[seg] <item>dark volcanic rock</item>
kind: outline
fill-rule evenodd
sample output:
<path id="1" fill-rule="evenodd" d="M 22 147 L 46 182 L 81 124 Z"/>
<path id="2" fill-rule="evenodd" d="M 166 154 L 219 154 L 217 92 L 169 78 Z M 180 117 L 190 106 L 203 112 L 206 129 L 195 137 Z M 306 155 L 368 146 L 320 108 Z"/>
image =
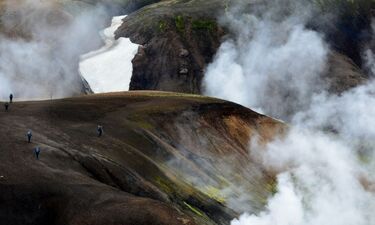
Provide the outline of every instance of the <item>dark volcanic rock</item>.
<path id="1" fill-rule="evenodd" d="M 139 50 L 133 61 L 133 74 L 130 86 L 130 90 L 157 90 L 172 91 L 190 93 L 201 93 L 201 83 L 206 65 L 210 62 L 220 45 L 221 39 L 225 33 L 223 29 L 217 24 L 216 19 L 218 14 L 223 8 L 223 1 L 209 1 L 193 0 L 191 1 L 166 1 L 146 7 L 132 14 L 125 19 L 123 25 L 116 31 L 116 37 L 130 37 L 133 42 L 143 45 Z"/>
<path id="2" fill-rule="evenodd" d="M 342 54 L 336 53 L 338 52 L 334 52 L 329 55 L 328 62 L 328 69 L 323 76 L 323 78 L 329 86 L 329 90 L 330 92 L 339 94 L 345 91 L 365 83 L 367 81 L 367 77 L 363 73 L 359 67 L 348 57 Z"/>
<path id="3" fill-rule="evenodd" d="M 116 4 L 123 8 L 124 13 L 128 13 L 127 14 L 143 7 L 154 3 L 160 2 L 162 0 L 103 0 L 108 2 L 111 4 Z"/>
<path id="4" fill-rule="evenodd" d="M 334 50 L 350 58 L 357 66 L 362 67 L 363 63 L 362 55 L 364 48 L 372 39 L 372 30 L 371 23 L 374 15 L 375 3 L 374 1 L 362 0 L 358 0 L 354 1 L 323 1 L 321 6 L 322 10 L 317 12 L 308 25 L 318 31 L 325 34 L 326 40 Z"/>

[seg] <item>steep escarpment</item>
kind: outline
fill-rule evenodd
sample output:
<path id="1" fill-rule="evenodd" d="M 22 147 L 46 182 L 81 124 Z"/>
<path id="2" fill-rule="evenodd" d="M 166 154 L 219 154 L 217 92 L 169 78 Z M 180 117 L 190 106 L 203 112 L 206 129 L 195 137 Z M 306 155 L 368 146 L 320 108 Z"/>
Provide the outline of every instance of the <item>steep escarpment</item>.
<path id="1" fill-rule="evenodd" d="M 165 1 L 145 7 L 130 15 L 125 19 L 123 24 L 116 33 L 117 37 L 125 36 L 130 37 L 133 42 L 143 45 L 139 50 L 133 61 L 133 75 L 130 86 L 130 90 L 157 90 L 174 91 L 190 93 L 201 93 L 201 83 L 206 65 L 210 62 L 220 45 L 222 37 L 225 33 L 224 29 L 218 25 L 216 19 L 224 9 L 225 1 L 197 1 Z"/>
<path id="2" fill-rule="evenodd" d="M 245 209 L 240 209 L 238 204 L 231 204 L 240 196 L 239 187 L 249 190 L 253 195 L 246 200 L 255 212 L 263 207 L 268 196 L 275 192 L 275 177 L 249 156 L 247 144 L 254 137 L 261 141 L 267 142 L 285 129 L 283 124 L 238 105 L 220 100 L 188 95 L 156 92 L 128 92 L 40 102 L 19 102 L 12 104 L 9 112 L 0 112 L 0 160 L 4 163 L 0 163 L 0 218 L 3 224 L 39 224 L 60 225 L 103 224 L 226 224 Z M 33 130 L 32 144 L 28 144 L 24 135 L 29 128 Z M 99 123 L 104 126 L 104 135 L 99 138 L 96 133 L 96 127 Z M 35 159 L 32 149 L 38 145 L 41 149 L 40 160 Z"/>
<path id="3" fill-rule="evenodd" d="M 219 47 L 227 35 L 233 35 L 225 24 L 219 23 L 233 2 L 210 0 L 206 1 L 192 0 L 190 1 L 164 1 L 149 5 L 133 13 L 125 19 L 123 25 L 116 33 L 117 37 L 130 37 L 132 41 L 142 45 L 133 61 L 133 76 L 130 86 L 131 90 L 141 90 L 145 89 L 175 91 L 191 93 L 202 93 L 202 80 L 207 64 L 211 62 Z M 323 79 L 329 81 L 329 90 L 341 92 L 363 82 L 367 76 L 362 70 L 362 51 L 369 41 L 371 13 L 372 5 L 368 5 L 368 1 L 351 2 L 323 1 L 315 3 L 317 16 L 312 16 L 312 21 L 308 22 L 307 28 L 317 31 L 322 34 L 332 50 L 328 57 L 327 70 L 323 75 Z M 249 3 L 249 10 L 256 10 L 262 7 L 262 2 Z"/>

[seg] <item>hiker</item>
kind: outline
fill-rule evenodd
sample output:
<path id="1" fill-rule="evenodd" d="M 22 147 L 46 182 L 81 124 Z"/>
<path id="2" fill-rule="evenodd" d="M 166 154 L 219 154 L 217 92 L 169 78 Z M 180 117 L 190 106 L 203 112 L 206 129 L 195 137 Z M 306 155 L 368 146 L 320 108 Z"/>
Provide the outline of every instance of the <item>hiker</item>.
<path id="1" fill-rule="evenodd" d="M 40 148 L 41 147 L 36 147 L 34 150 L 35 155 L 38 160 L 39 160 Z"/>
<path id="2" fill-rule="evenodd" d="M 5 111 L 8 111 L 9 105 L 9 103 L 7 101 L 4 105 L 5 109 Z"/>
<path id="3" fill-rule="evenodd" d="M 10 99 L 10 103 L 14 102 L 13 101 L 13 94 L 10 94 L 9 99 Z"/>
<path id="4" fill-rule="evenodd" d="M 103 127 L 100 125 L 98 125 L 97 129 L 98 137 L 101 137 L 103 133 Z"/>
<path id="5" fill-rule="evenodd" d="M 32 132 L 30 129 L 27 133 L 28 143 L 31 143 L 32 133 Z"/>

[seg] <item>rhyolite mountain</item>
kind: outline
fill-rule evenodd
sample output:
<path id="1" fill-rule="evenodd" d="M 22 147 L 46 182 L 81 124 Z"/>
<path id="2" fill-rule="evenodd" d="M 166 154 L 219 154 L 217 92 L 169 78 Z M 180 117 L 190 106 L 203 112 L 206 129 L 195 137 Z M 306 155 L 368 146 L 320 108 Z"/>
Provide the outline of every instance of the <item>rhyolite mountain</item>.
<path id="1" fill-rule="evenodd" d="M 250 212 L 256 212 L 263 207 L 267 200 L 276 190 L 275 174 L 264 167 L 249 155 L 248 142 L 255 136 L 261 144 L 270 141 L 275 135 L 283 133 L 286 128 L 282 123 L 254 112 L 236 104 L 216 99 L 193 95 L 157 92 L 129 92 L 101 95 L 92 95 L 67 99 L 37 102 L 17 102 L 11 105 L 9 112 L 0 111 L 0 216 L 1 224 L 14 225 L 147 225 L 153 224 L 164 225 L 200 225 L 229 224 L 231 219 L 241 214 L 239 202 L 253 206 Z M 32 151 L 37 146 L 41 147 L 40 160 L 35 158 Z M 96 128 L 98 124 L 104 127 L 103 137 L 97 137 Z M 26 133 L 29 128 L 33 131 L 32 143 L 27 143 Z M 251 197 L 243 201 L 245 195 L 242 190 L 250 191 Z"/>

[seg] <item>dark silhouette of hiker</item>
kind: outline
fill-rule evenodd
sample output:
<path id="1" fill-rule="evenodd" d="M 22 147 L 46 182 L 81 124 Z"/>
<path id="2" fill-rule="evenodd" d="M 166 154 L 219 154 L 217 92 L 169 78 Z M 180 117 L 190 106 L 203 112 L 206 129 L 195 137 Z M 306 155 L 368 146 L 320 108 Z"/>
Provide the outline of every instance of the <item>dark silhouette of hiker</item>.
<path id="1" fill-rule="evenodd" d="M 5 111 L 8 111 L 9 107 L 9 103 L 7 101 L 4 105 L 5 109 Z"/>
<path id="2" fill-rule="evenodd" d="M 100 125 L 98 125 L 97 129 L 98 137 L 101 137 L 103 134 L 103 127 Z"/>
<path id="3" fill-rule="evenodd" d="M 10 94 L 9 99 L 10 99 L 10 103 L 14 102 L 13 101 L 13 94 Z"/>
<path id="4" fill-rule="evenodd" d="M 39 156 L 41 149 L 40 151 L 40 147 L 36 147 L 34 150 L 35 155 L 38 160 L 39 160 Z"/>
<path id="5" fill-rule="evenodd" d="M 32 133 L 32 132 L 30 129 L 27 133 L 28 143 L 31 143 Z"/>

